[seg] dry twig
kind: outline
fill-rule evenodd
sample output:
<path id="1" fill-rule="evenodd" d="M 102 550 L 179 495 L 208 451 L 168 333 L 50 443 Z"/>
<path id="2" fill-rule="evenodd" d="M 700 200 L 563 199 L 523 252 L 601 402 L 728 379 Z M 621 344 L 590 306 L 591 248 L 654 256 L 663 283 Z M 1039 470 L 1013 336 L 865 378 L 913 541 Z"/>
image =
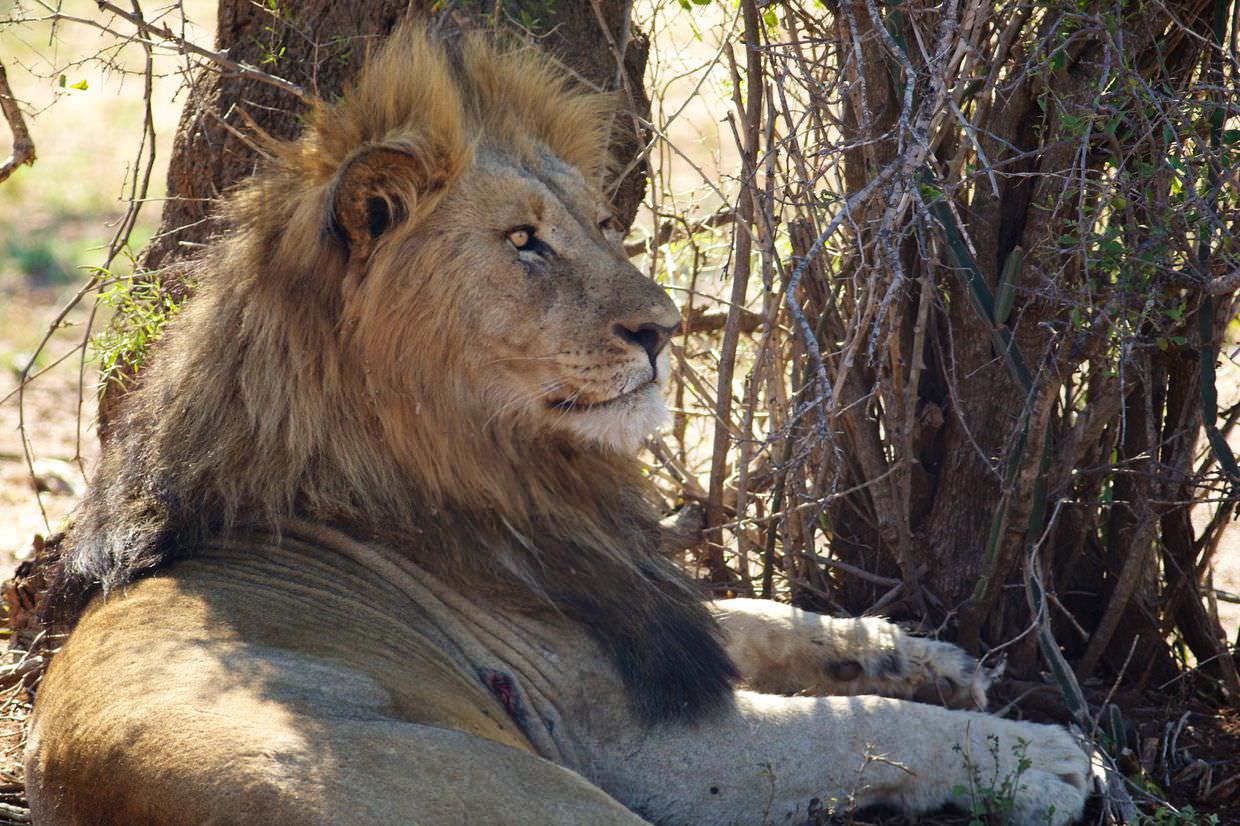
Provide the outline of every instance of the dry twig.
<path id="1" fill-rule="evenodd" d="M 12 151 L 9 157 L 0 163 L 0 183 L 9 178 L 19 166 L 33 164 L 36 159 L 35 145 L 30 135 L 19 105 L 11 90 L 4 65 L 0 62 L 0 110 L 9 126 L 13 136 Z"/>

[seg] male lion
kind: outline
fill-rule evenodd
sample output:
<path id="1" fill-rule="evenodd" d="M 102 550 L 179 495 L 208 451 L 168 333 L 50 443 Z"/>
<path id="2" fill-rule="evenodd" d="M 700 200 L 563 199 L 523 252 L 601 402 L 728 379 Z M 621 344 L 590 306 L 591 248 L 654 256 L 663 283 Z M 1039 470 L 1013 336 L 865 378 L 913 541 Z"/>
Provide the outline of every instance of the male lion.
<path id="1" fill-rule="evenodd" d="M 399 30 L 339 104 L 318 106 L 302 139 L 273 149 L 269 167 L 230 199 L 231 230 L 200 263 L 200 289 L 161 347 L 69 530 L 63 593 L 96 591 L 40 687 L 26 764 L 36 824 L 581 824 L 802 822 L 843 800 L 922 811 L 956 801 L 959 789 L 1016 780 L 1016 821 L 1061 824 L 1081 814 L 1089 761 L 1065 730 L 887 697 L 946 690 L 953 701 L 984 700 L 986 676 L 955 647 L 905 636 L 885 622 L 834 620 L 759 601 L 723 602 L 711 613 L 658 550 L 658 525 L 633 453 L 641 437 L 660 422 L 676 306 L 603 238 L 599 189 L 613 99 L 576 90 L 543 56 L 473 37 L 446 47 L 413 28 Z M 732 653 L 753 688 L 836 696 L 782 696 L 735 689 Z"/>

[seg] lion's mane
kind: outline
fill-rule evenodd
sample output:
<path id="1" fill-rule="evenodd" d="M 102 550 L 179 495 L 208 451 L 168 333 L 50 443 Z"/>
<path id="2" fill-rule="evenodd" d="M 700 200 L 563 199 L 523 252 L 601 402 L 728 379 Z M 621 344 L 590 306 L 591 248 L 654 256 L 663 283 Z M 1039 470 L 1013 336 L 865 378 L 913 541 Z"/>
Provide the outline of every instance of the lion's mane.
<path id="1" fill-rule="evenodd" d="M 649 719 L 705 710 L 728 696 L 731 667 L 716 640 L 712 623 L 682 578 L 657 552 L 657 519 L 635 460 L 555 434 L 522 434 L 462 399 L 484 365 L 471 351 L 468 331 L 454 327 L 448 311 L 471 273 L 453 265 L 467 234 L 418 232 L 483 142 L 523 159 L 548 150 L 589 177 L 603 173 L 615 99 L 582 91 L 541 54 L 474 35 L 448 48 L 413 27 L 400 29 L 339 103 L 316 105 L 300 140 L 271 147 L 267 167 L 232 195 L 225 213 L 230 229 L 196 264 L 197 293 L 173 324 L 125 407 L 125 413 L 69 529 L 62 593 L 111 591 L 217 538 L 243 529 L 275 531 L 290 516 L 334 524 L 363 539 L 391 544 L 475 598 L 564 613 L 585 625 L 618 667 L 637 705 Z M 356 268 L 340 223 L 339 172 L 360 149 L 393 142 L 408 148 L 418 184 L 380 204 L 383 220 L 392 220 L 400 253 Z"/>

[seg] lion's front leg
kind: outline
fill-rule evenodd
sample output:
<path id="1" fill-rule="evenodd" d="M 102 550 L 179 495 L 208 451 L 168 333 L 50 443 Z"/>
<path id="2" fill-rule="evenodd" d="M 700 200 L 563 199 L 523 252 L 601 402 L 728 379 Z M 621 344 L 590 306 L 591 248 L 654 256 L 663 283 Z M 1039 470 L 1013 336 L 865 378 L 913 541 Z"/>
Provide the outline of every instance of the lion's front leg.
<path id="1" fill-rule="evenodd" d="M 769 600 L 734 599 L 711 602 L 710 607 L 723 629 L 725 645 L 746 684 L 755 691 L 780 694 L 839 695 L 876 694 L 936 703 L 952 707 L 985 709 L 991 674 L 955 645 L 910 635 L 894 624 L 877 618 L 847 619 L 812 613 Z"/>
<path id="2" fill-rule="evenodd" d="M 1061 826 L 1080 817 L 1088 794 L 1089 760 L 1072 736 L 1060 727 L 1006 720 L 985 714 L 875 696 L 843 697 L 787 697 L 738 691 L 733 706 L 692 725 L 666 724 L 609 739 L 598 782 L 615 796 L 658 824 L 720 824 L 805 823 L 822 814 L 884 803 L 912 815 L 950 805 L 968 809 L 975 802 L 994 805 L 996 817 L 1016 826 Z"/>

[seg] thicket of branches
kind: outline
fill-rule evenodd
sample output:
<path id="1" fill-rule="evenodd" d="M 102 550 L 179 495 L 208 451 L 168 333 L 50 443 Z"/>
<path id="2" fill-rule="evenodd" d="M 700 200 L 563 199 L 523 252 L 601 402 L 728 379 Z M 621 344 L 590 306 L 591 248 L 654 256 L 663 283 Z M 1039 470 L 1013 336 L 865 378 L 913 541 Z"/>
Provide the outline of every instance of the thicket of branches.
<path id="1" fill-rule="evenodd" d="M 656 452 L 669 476 L 708 505 L 711 544 L 699 558 L 706 576 L 722 589 L 767 595 L 787 590 L 795 603 L 823 609 L 888 612 L 942 626 L 974 651 L 1002 648 L 1017 674 L 1052 668 L 1072 703 L 1081 702 L 1076 679 L 1097 675 L 1155 687 L 1196 666 L 1231 703 L 1240 703 L 1235 657 L 1218 624 L 1208 572 L 1223 531 L 1235 514 L 1236 465 L 1226 443 L 1240 406 L 1219 406 L 1216 376 L 1240 288 L 1236 3 L 1196 0 L 1132 3 L 957 0 L 879 4 L 875 1 L 745 3 L 720 59 L 731 78 L 731 110 L 725 128 L 742 158 L 739 185 L 723 217 L 732 225 L 731 246 L 711 248 L 705 226 L 669 211 L 653 271 L 690 290 L 677 401 L 691 412 Z M 711 267 L 722 267 L 729 286 L 712 299 L 700 287 Z"/>

